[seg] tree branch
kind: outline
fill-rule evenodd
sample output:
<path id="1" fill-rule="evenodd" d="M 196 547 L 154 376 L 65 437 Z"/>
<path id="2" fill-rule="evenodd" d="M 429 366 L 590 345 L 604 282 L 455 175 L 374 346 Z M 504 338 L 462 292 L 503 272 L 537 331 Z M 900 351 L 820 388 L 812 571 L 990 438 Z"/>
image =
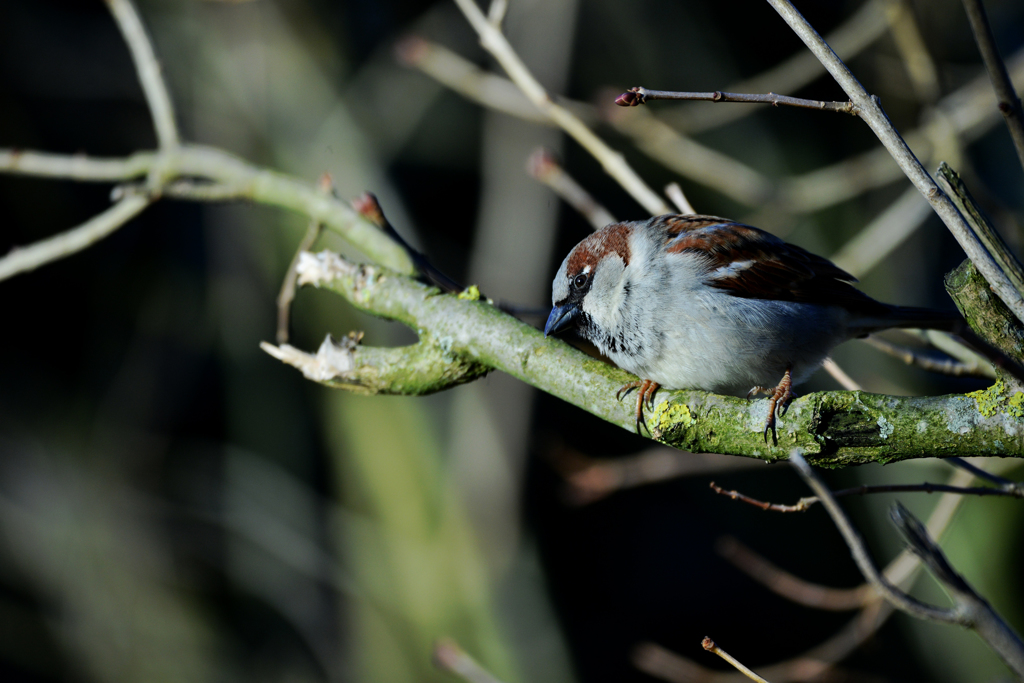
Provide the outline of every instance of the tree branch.
<path id="1" fill-rule="evenodd" d="M 952 233 L 966 253 L 1000 298 L 1019 320 L 1024 321 L 1024 300 L 984 247 L 948 196 L 942 192 L 891 123 L 876 98 L 871 96 L 813 28 L 788 0 L 767 0 L 821 62 L 854 103 L 859 115 L 870 127 L 899 166 L 930 204 Z"/>
<path id="2" fill-rule="evenodd" d="M 929 536 L 923 525 L 903 506 L 897 501 L 890 512 L 890 517 L 913 552 L 919 556 L 934 576 L 953 599 L 961 619 L 959 623 L 973 630 L 1002 658 L 1004 662 L 1019 678 L 1024 679 L 1024 641 L 976 591 L 952 567 L 939 546 Z"/>
<path id="3" fill-rule="evenodd" d="M 527 171 L 530 176 L 547 186 L 564 201 L 579 213 L 597 230 L 617 221 L 615 218 L 566 172 L 550 152 L 543 148 L 539 148 L 530 157 L 527 163 Z"/>
<path id="4" fill-rule="evenodd" d="M 886 354 L 899 359 L 905 363 L 933 372 L 953 376 L 966 376 L 983 377 L 991 379 L 995 377 L 992 366 L 984 362 L 966 363 L 952 358 L 938 359 L 926 355 L 913 348 L 896 344 L 875 335 L 870 335 L 862 340 L 871 346 Z"/>
<path id="5" fill-rule="evenodd" d="M 999 54 L 987 15 L 981 0 L 962 0 L 974 35 L 997 97 L 997 107 L 1004 116 L 1020 162 L 1024 168 L 1024 112 L 1020 98 L 1014 89 L 1005 64 Z"/>
<path id="6" fill-rule="evenodd" d="M 511 46 L 499 28 L 488 21 L 474 0 L 454 0 L 480 38 L 481 45 L 492 55 L 531 102 L 595 157 L 606 171 L 639 203 L 653 215 L 669 213 L 670 209 L 663 199 L 650 189 L 627 163 L 621 154 L 613 150 L 587 127 L 577 116 L 567 109 L 555 103 L 543 87 L 533 76 Z"/>
<path id="7" fill-rule="evenodd" d="M 193 199 L 212 200 L 242 199 L 292 210 L 335 231 L 372 260 L 400 273 L 412 274 L 415 270 L 408 254 L 376 226 L 353 210 L 348 204 L 320 191 L 315 185 L 297 178 L 253 165 L 226 152 L 214 148 L 186 144 L 168 153 L 140 152 L 125 158 L 111 159 L 0 149 L 0 170 L 25 175 L 99 182 L 126 181 L 144 176 L 160 163 L 172 188 L 174 178 L 201 179 L 217 184 L 221 190 L 213 194 L 188 197 Z M 19 252 L 36 248 L 56 238 L 18 249 L 0 259 L 0 280 L 23 270 L 12 270 L 9 261 L 17 262 Z M 74 252 L 50 251 L 43 260 L 36 262 L 34 267 Z M 89 245 L 76 242 L 74 246 L 77 251 Z"/>
<path id="8" fill-rule="evenodd" d="M 889 462 L 917 457 L 941 457 L 989 454 L 1024 456 L 1023 392 L 1007 396 L 997 387 L 965 396 L 925 397 L 894 397 L 855 392 L 819 392 L 795 399 L 779 426 L 779 446 L 766 446 L 760 437 L 768 400 L 750 401 L 698 391 L 659 392 L 654 409 L 646 421 L 657 440 L 682 450 L 743 455 L 771 462 L 784 459 L 792 447 L 801 447 L 816 464 L 837 467 L 868 462 Z M 615 400 L 615 391 L 633 377 L 543 334 L 482 301 L 465 301 L 374 265 L 355 265 L 329 252 L 320 252 L 314 285 L 339 293 L 359 309 L 400 322 L 429 337 L 446 352 L 503 371 L 626 429 L 635 429 L 635 415 L 631 406 Z"/>
<path id="9" fill-rule="evenodd" d="M 854 560 L 864 577 L 893 606 L 915 617 L 944 623 L 969 624 L 954 610 L 937 608 L 922 602 L 903 592 L 878 571 L 870 557 L 863 540 L 836 501 L 831 492 L 821 479 L 816 475 L 798 450 L 794 449 L 789 459 L 806 483 L 814 492 L 828 512 L 850 549 Z"/>
<path id="10" fill-rule="evenodd" d="M 172 102 L 162 75 L 162 69 L 156 57 L 150 40 L 133 3 L 129 0 L 105 0 L 129 48 L 153 121 L 160 149 L 164 151 L 174 150 L 180 143 L 173 110 Z"/>
<path id="11" fill-rule="evenodd" d="M 152 202 L 146 194 L 129 194 L 106 210 L 76 227 L 25 247 L 15 247 L 6 255 L 0 259 L 0 281 L 21 273 L 33 270 L 41 265 L 66 257 L 88 247 L 109 235 L 140 213 Z"/>
<path id="12" fill-rule="evenodd" d="M 913 552 L 918 555 L 954 601 L 955 605 L 952 609 L 937 608 L 919 601 L 900 590 L 875 568 L 861 539 L 827 487 L 817 476 L 798 451 L 793 451 L 790 458 L 800 475 L 821 500 L 844 538 L 861 572 L 889 603 L 910 615 L 929 620 L 957 624 L 973 630 L 995 651 L 1018 677 L 1024 678 L 1024 642 L 982 597 L 978 595 L 952 567 L 937 544 L 931 539 L 923 525 L 898 503 L 892 509 L 891 518 Z"/>

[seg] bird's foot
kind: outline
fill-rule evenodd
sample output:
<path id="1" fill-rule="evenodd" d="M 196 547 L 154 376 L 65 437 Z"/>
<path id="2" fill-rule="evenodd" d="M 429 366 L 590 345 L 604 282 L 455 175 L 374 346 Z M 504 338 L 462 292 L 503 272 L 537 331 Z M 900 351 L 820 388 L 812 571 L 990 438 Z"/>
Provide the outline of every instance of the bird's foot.
<path id="1" fill-rule="evenodd" d="M 760 393 L 770 394 L 767 417 L 763 434 L 766 444 L 768 441 L 768 433 L 771 432 L 773 445 L 778 445 L 776 426 L 777 417 L 783 416 L 788 408 L 789 403 L 795 396 L 792 386 L 791 366 L 786 369 L 782 379 L 777 386 L 769 388 L 757 386 L 748 391 L 747 398 L 749 399 Z"/>
<path id="2" fill-rule="evenodd" d="M 621 387 L 616 394 L 616 399 L 620 400 L 634 388 L 639 388 L 638 391 L 635 411 L 636 427 L 637 434 L 641 434 L 641 425 L 651 434 L 650 428 L 646 424 L 643 414 L 643 409 L 646 402 L 648 410 L 652 410 L 654 405 L 653 401 L 655 393 L 660 386 L 658 383 L 651 380 L 638 380 L 627 383 Z"/>

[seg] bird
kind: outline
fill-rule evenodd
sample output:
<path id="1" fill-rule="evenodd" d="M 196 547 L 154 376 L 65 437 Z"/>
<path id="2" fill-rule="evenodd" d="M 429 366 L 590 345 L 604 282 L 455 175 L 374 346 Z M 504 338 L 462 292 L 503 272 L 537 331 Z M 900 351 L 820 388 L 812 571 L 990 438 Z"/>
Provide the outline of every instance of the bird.
<path id="1" fill-rule="evenodd" d="M 909 327 L 961 332 L 966 324 L 958 313 L 888 304 L 875 300 L 855 287 L 856 278 L 826 259 L 756 227 L 715 216 L 667 214 L 645 220 L 613 223 L 591 234 L 576 245 L 564 259 L 552 284 L 552 309 L 544 327 L 545 336 L 572 331 L 589 342 L 616 365 L 640 378 L 621 387 L 618 398 L 637 388 L 635 412 L 637 433 L 644 424 L 644 404 L 651 410 L 657 389 L 699 389 L 721 394 L 753 396 L 767 392 L 769 400 L 763 439 L 777 441 L 776 422 L 795 395 L 792 387 L 803 382 L 822 364 L 836 344 L 888 328 Z"/>

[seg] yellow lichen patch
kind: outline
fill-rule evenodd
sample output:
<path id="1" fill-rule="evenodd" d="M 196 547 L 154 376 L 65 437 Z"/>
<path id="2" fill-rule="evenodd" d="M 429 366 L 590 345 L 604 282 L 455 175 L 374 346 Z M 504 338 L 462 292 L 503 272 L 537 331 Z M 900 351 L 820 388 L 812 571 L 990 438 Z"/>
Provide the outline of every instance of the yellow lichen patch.
<path id="1" fill-rule="evenodd" d="M 1024 393 L 1018 391 L 1009 396 L 1006 395 L 1006 387 L 1002 379 L 997 379 L 996 383 L 985 389 L 966 394 L 975 400 L 980 414 L 986 417 L 990 417 L 1001 412 L 1016 418 L 1024 418 Z"/>
<path id="2" fill-rule="evenodd" d="M 471 285 L 457 295 L 458 299 L 475 301 L 480 300 L 481 296 L 479 289 L 477 285 Z"/>
<path id="3" fill-rule="evenodd" d="M 1024 392 L 1017 391 L 1007 400 L 1007 413 L 1013 417 L 1018 418 L 1018 419 L 1024 417 Z"/>
<path id="4" fill-rule="evenodd" d="M 695 421 L 687 403 L 673 403 L 668 400 L 657 405 L 651 417 L 655 433 L 663 433 L 673 428 L 685 428 L 691 426 Z"/>

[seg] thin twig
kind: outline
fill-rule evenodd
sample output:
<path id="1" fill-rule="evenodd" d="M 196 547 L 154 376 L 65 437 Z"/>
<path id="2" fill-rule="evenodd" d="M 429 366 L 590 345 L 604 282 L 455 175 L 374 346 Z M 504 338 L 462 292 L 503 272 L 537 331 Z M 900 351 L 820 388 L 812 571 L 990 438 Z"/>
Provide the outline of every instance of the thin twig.
<path id="1" fill-rule="evenodd" d="M 914 187 L 909 187 L 902 195 L 842 247 L 831 259 L 836 265 L 857 277 L 861 277 L 875 267 L 918 229 L 932 213 L 929 206 Z"/>
<path id="2" fill-rule="evenodd" d="M 853 588 L 841 589 L 810 583 L 783 570 L 748 548 L 733 537 L 725 536 L 718 540 L 715 545 L 716 552 L 752 578 L 768 588 L 773 592 L 791 601 L 811 608 L 832 611 L 848 611 L 864 607 L 866 603 L 877 598 L 877 594 L 868 583 Z"/>
<path id="3" fill-rule="evenodd" d="M 276 340 L 279 345 L 286 344 L 289 340 L 290 314 L 290 307 L 296 292 L 297 267 L 301 253 L 311 251 L 313 245 L 322 231 L 322 225 L 316 221 L 311 221 L 292 258 L 283 280 L 277 299 L 277 306 L 278 310 Z"/>
<path id="4" fill-rule="evenodd" d="M 804 604 L 799 598 L 819 594 L 827 601 L 847 602 L 863 591 L 863 609 L 843 628 L 827 640 L 794 658 L 761 667 L 762 673 L 770 679 L 797 681 L 818 681 L 821 674 L 845 658 L 875 633 L 895 610 L 890 604 L 884 601 L 869 583 L 850 589 L 839 589 L 812 584 L 778 570 L 779 574 L 772 573 L 774 566 L 761 558 L 764 563 L 761 569 L 768 568 L 764 576 L 749 570 L 745 564 L 736 566 L 785 598 Z M 639 647 L 632 658 L 636 666 L 649 674 L 680 683 L 699 681 L 703 683 L 737 683 L 739 676 L 710 670 L 656 645 L 647 643 Z M 905 549 L 889 564 L 884 573 L 892 583 L 907 589 L 921 567 L 920 559 L 909 550 Z M 929 517 L 928 530 L 933 537 L 941 537 L 963 500 L 961 496 L 943 493 Z M 968 485 L 974 476 L 962 470 L 954 470 L 949 484 Z M 787 587 L 787 582 L 778 580 L 785 577 L 792 579 L 793 585 Z"/>
<path id="5" fill-rule="evenodd" d="M 776 184 L 765 175 L 736 159 L 683 135 L 645 109 L 627 111 L 609 104 L 602 112 L 615 130 L 631 139 L 638 149 L 667 168 L 748 206 L 760 206 L 775 199 L 777 195 Z"/>
<path id="6" fill-rule="evenodd" d="M 285 344 L 289 341 L 290 313 L 290 307 L 295 295 L 298 275 L 297 269 L 302 253 L 311 251 L 314 244 L 323 230 L 323 225 L 318 221 L 311 221 L 293 256 L 283 279 L 277 300 L 278 313 L 277 322 L 276 340 L 279 345 Z M 333 180 L 330 174 L 326 172 L 321 175 L 319 183 L 319 189 L 326 194 L 331 194 L 333 190 Z"/>
<path id="7" fill-rule="evenodd" d="M 893 41 L 901 57 L 918 100 L 923 103 L 933 103 L 940 94 L 937 70 L 924 41 L 909 5 L 905 0 L 884 0 L 885 14 Z"/>
<path id="8" fill-rule="evenodd" d="M 676 207 L 682 215 L 693 215 L 697 213 L 686 197 L 680 185 L 676 182 L 672 182 L 667 185 L 664 190 L 665 194 Z"/>
<path id="9" fill-rule="evenodd" d="M 757 681 L 760 683 L 768 683 L 768 682 L 716 645 L 710 637 L 705 637 L 702 642 L 702 647 L 706 650 L 714 653 L 723 659 L 751 680 Z"/>
<path id="10" fill-rule="evenodd" d="M 822 365 L 823 369 L 845 389 L 851 391 L 862 391 L 861 385 L 851 378 L 835 361 L 830 358 L 826 358 Z"/>
<path id="11" fill-rule="evenodd" d="M 790 681 L 821 681 L 823 673 L 835 667 L 835 663 L 845 658 L 875 633 L 891 614 L 893 609 L 887 602 L 876 600 L 867 606 L 841 630 L 826 641 L 794 658 L 759 668 L 766 678 Z M 633 653 L 633 663 L 641 670 L 653 676 L 677 683 L 739 683 L 747 679 L 739 674 L 711 670 L 654 644 L 644 643 Z"/>
<path id="12" fill-rule="evenodd" d="M 994 372 L 989 364 L 985 363 L 968 364 L 952 358 L 948 358 L 940 360 L 925 355 L 909 347 L 896 344 L 875 335 L 868 335 L 863 341 L 886 354 L 899 359 L 906 363 L 929 371 L 952 376 L 969 376 L 993 378 Z"/>
<path id="13" fill-rule="evenodd" d="M 105 238 L 144 210 L 152 202 L 147 194 L 130 194 L 99 214 L 79 226 L 24 247 L 15 247 L 6 255 L 0 258 L 0 281 L 78 252 Z"/>
<path id="14" fill-rule="evenodd" d="M 803 498 L 794 505 L 785 505 L 765 502 L 753 498 L 734 490 L 726 490 L 718 486 L 712 480 L 709 487 L 717 494 L 755 506 L 767 511 L 786 512 L 804 512 L 819 500 L 815 497 Z"/>
<path id="15" fill-rule="evenodd" d="M 512 80 L 538 109 L 547 115 L 596 158 L 608 174 L 612 176 L 634 199 L 653 215 L 670 213 L 669 207 L 632 169 L 621 154 L 613 150 L 587 127 L 577 116 L 567 109 L 555 103 L 540 83 L 536 80 L 509 43 L 503 33 L 488 20 L 473 0 L 454 0 L 480 38 L 481 45 L 496 59 Z"/>
<path id="16" fill-rule="evenodd" d="M 585 218 L 596 231 L 616 221 L 615 217 L 609 212 L 569 175 L 548 150 L 539 147 L 529 158 L 527 165 L 527 171 L 530 176 L 547 186 L 557 195 Z"/>
<path id="17" fill-rule="evenodd" d="M 811 54 L 802 50 L 798 50 L 787 59 L 748 79 L 733 83 L 724 89 L 733 92 L 762 92 L 771 90 L 785 94 L 795 92 L 817 79 L 824 71 L 823 65 Z M 870 0 L 861 5 L 845 22 L 828 34 L 827 39 L 839 54 L 848 59 L 855 57 L 885 33 L 888 26 L 881 0 Z M 691 104 L 665 106 L 659 113 L 659 118 L 687 134 L 694 134 L 717 128 L 749 115 L 759 109 L 742 107 L 728 108 L 712 108 Z"/>
<path id="18" fill-rule="evenodd" d="M 896 502 L 890 511 L 890 517 L 911 549 L 918 555 L 956 604 L 955 612 L 961 617 L 959 623 L 973 630 L 999 655 L 1004 662 L 1020 679 L 1024 680 L 1024 641 L 1014 630 L 991 606 L 983 597 L 979 595 L 951 565 L 939 546 L 931 539 L 923 525 L 900 503 Z"/>
<path id="19" fill-rule="evenodd" d="M 966 495 L 1024 498 L 1024 490 L 1015 487 L 1001 488 L 977 487 L 963 487 L 944 484 L 934 484 L 925 482 L 920 484 L 876 485 L 863 485 L 830 492 L 836 497 L 882 493 L 913 492 L 932 494 L 936 492 Z M 725 490 L 711 482 L 709 487 L 718 494 L 749 504 L 767 511 L 784 512 L 804 512 L 822 500 L 816 496 L 802 498 L 794 505 L 771 503 L 756 499 L 734 490 Z"/>
<path id="20" fill-rule="evenodd" d="M 794 449 L 790 454 L 790 461 L 827 510 L 850 549 L 852 555 L 862 574 L 891 605 L 915 617 L 946 623 L 966 624 L 960 614 L 953 610 L 938 608 L 924 603 L 902 592 L 877 570 L 869 555 L 863 540 L 836 501 L 831 492 L 804 459 L 799 449 Z"/>
<path id="21" fill-rule="evenodd" d="M 435 643 L 433 654 L 433 661 L 439 669 L 455 674 L 469 683 L 501 683 L 499 679 L 483 668 L 459 646 L 457 642 L 449 638 L 442 638 Z"/>
<path id="22" fill-rule="evenodd" d="M 1024 167 L 1024 112 L 1020 98 L 1017 94 L 1010 79 L 1006 66 L 999 54 L 987 15 L 981 0 L 963 0 L 963 4 L 972 28 L 974 35 L 997 97 L 997 107 L 1004 116 L 1020 162 Z"/>
<path id="23" fill-rule="evenodd" d="M 928 201 L 997 295 L 1020 320 L 1024 321 L 1024 300 L 997 265 L 950 199 L 936 184 L 889 120 L 877 99 L 871 96 L 850 71 L 792 4 L 789 0 L 767 0 L 822 63 L 850 98 L 862 119 L 866 122 L 914 185 Z"/>
<path id="24" fill-rule="evenodd" d="M 166 151 L 176 148 L 180 143 L 171 99 L 161 72 L 161 67 L 156 57 L 150 40 L 138 14 L 131 0 L 106 0 L 108 6 L 115 19 L 130 50 L 156 130 L 159 147 Z"/>
<path id="25" fill-rule="evenodd" d="M 653 100 L 694 100 L 716 102 L 733 102 L 767 104 L 774 106 L 788 106 L 825 111 L 843 112 L 857 116 L 852 102 L 838 102 L 818 101 L 787 96 L 774 93 L 760 94 L 732 93 L 719 91 L 709 92 L 683 92 L 652 90 L 642 87 L 634 87 L 615 98 L 615 104 L 626 107 L 638 106 Z"/>
<path id="26" fill-rule="evenodd" d="M 572 505 L 588 505 L 617 491 L 690 476 L 716 474 L 751 469 L 759 464 L 745 459 L 731 458 L 709 453 L 689 453 L 662 446 L 657 446 L 626 457 L 616 458 L 592 458 L 565 446 L 557 446 L 546 452 L 546 456 L 555 470 L 565 479 L 567 486 L 565 494 L 566 502 Z"/>
<path id="27" fill-rule="evenodd" d="M 1024 482 L 1016 482 L 996 475 L 974 465 L 965 459 L 958 457 L 952 457 L 945 460 L 949 463 L 961 468 L 980 478 L 982 478 L 994 484 L 1000 488 L 1018 497 L 1024 497 Z"/>
<path id="28" fill-rule="evenodd" d="M 292 210 L 333 229 L 372 260 L 400 273 L 410 274 L 415 271 L 414 264 L 405 250 L 378 227 L 360 216 L 346 203 L 324 193 L 303 180 L 250 164 L 231 154 L 214 148 L 186 144 L 169 154 L 142 152 L 120 159 L 100 159 L 77 155 L 62 155 L 25 151 L 0 149 L 0 171 L 36 176 L 102 182 L 131 180 L 144 176 L 159 165 L 173 188 L 175 177 L 189 178 L 185 186 L 197 188 L 205 181 L 218 188 L 216 192 L 187 193 L 188 198 L 207 200 L 242 199 Z M 33 262 L 31 268 L 66 256 L 89 245 L 70 238 L 66 241 L 74 247 L 74 251 L 52 248 L 55 237 L 17 250 L 0 259 L 0 281 L 26 268 L 11 269 L 11 263 L 21 263 L 25 257 L 18 252 L 44 250 L 39 261 Z"/>
<path id="29" fill-rule="evenodd" d="M 487 18 L 495 27 L 500 28 L 508 9 L 508 4 L 507 0 L 492 0 L 491 4 L 489 8 Z"/>

